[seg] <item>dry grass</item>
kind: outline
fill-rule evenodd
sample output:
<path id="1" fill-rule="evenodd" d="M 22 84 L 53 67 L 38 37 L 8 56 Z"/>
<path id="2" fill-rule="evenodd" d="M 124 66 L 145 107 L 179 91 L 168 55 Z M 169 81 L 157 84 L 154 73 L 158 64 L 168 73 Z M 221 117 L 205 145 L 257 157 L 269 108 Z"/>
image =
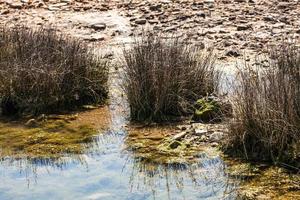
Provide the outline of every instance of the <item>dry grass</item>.
<path id="1" fill-rule="evenodd" d="M 239 82 L 235 92 L 234 111 L 235 118 L 230 127 L 230 133 L 226 148 L 232 152 L 239 153 L 248 159 L 263 160 L 270 160 L 276 163 L 286 163 L 299 169 L 300 157 L 300 48 L 290 44 L 285 44 L 271 51 L 269 58 L 269 67 L 253 69 L 249 67 L 244 71 L 240 72 L 237 78 Z"/>
<path id="2" fill-rule="evenodd" d="M 59 33 L 51 28 L 40 28 L 36 30 L 20 27 L 6 28 L 2 27 L 0 30 L 0 97 L 2 114 L 7 115 L 13 115 L 27 113 L 35 114 L 43 112 L 54 112 L 73 109 L 84 104 L 103 103 L 107 97 L 107 85 L 108 73 L 107 62 L 101 60 L 92 53 L 93 49 L 88 47 L 86 43 Z"/>
<path id="3" fill-rule="evenodd" d="M 160 122 L 172 119 L 192 113 L 193 111 L 192 107 L 196 100 L 214 92 L 217 85 L 218 74 L 214 69 L 214 65 L 215 57 L 212 52 L 200 53 L 198 48 L 187 43 L 175 37 L 167 39 L 160 35 L 156 35 L 151 32 L 144 32 L 140 38 L 135 38 L 134 42 L 130 48 L 124 49 L 125 65 L 125 89 L 130 107 L 130 111 L 131 119 L 135 121 L 151 121 Z"/>

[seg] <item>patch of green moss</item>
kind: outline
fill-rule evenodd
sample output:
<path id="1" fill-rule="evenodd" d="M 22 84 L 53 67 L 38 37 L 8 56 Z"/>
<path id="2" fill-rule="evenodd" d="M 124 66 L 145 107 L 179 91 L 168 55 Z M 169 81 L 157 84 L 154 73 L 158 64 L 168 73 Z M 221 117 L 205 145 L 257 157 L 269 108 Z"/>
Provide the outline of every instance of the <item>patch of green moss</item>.
<path id="1" fill-rule="evenodd" d="M 197 100 L 197 101 L 195 105 L 195 109 L 194 113 L 193 120 L 198 121 L 202 121 L 206 122 L 214 120 L 218 118 L 219 118 L 221 111 L 221 106 L 218 102 L 213 99 L 205 98 L 204 98 Z"/>
<path id="2" fill-rule="evenodd" d="M 34 158 L 35 157 L 59 157 L 66 153 L 75 154 L 79 154 L 84 152 L 85 148 L 84 144 L 92 141 L 93 136 L 97 133 L 95 129 L 87 125 L 77 125 L 64 120 L 48 120 L 44 122 L 40 122 L 36 127 L 29 127 L 8 123 L 0 123 L 0 140 L 1 156 L 9 156 L 18 157 L 25 156 Z"/>
<path id="3" fill-rule="evenodd" d="M 146 162 L 155 163 L 165 164 L 184 163 L 192 162 L 196 157 L 200 150 L 197 147 L 193 146 L 186 142 L 174 140 L 171 135 L 167 136 L 163 136 L 166 130 L 162 128 L 161 130 L 161 134 L 159 134 L 160 130 L 159 128 L 155 128 L 155 130 L 151 129 L 145 129 L 139 130 L 140 134 L 137 134 L 137 131 L 130 132 L 126 138 L 126 142 L 127 148 L 131 150 L 134 156 Z"/>

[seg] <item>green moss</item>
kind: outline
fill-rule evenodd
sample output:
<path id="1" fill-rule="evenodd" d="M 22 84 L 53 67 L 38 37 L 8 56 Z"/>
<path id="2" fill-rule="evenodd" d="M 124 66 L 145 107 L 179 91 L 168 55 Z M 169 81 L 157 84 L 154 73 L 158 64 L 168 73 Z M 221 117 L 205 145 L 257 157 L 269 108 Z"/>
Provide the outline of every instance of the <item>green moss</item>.
<path id="1" fill-rule="evenodd" d="M 174 131 L 171 129 L 167 129 L 157 127 L 153 129 L 146 128 L 130 131 L 126 139 L 126 143 L 127 147 L 131 150 L 133 155 L 137 158 L 141 159 L 145 162 L 165 164 L 173 164 L 193 162 L 193 160 L 197 159 L 196 156 L 201 150 L 196 146 L 191 145 L 187 142 L 174 140 L 171 135 L 166 135 L 166 131 L 171 133 Z"/>
<path id="2" fill-rule="evenodd" d="M 198 121 L 202 121 L 206 122 L 218 119 L 220 117 L 221 109 L 221 105 L 216 100 L 207 98 L 203 98 L 198 100 L 197 101 L 195 107 L 195 111 L 194 113 L 193 120 Z"/>
<path id="3" fill-rule="evenodd" d="M 1 156 L 11 156 L 18 157 L 22 156 L 37 157 L 59 157 L 66 153 L 78 154 L 82 153 L 85 149 L 85 143 L 90 142 L 95 134 L 97 133 L 95 129 L 87 125 L 76 125 L 75 123 L 71 123 L 64 120 L 49 120 L 45 122 L 40 122 L 37 127 L 33 128 L 9 123 L 0 123 L 0 140 Z"/>

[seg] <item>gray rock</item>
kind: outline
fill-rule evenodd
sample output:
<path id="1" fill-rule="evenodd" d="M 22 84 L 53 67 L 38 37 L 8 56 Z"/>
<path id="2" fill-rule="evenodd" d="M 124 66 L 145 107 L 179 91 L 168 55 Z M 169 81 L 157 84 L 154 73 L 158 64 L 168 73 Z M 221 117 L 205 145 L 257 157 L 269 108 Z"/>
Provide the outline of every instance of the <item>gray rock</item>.
<path id="1" fill-rule="evenodd" d="M 91 41 L 101 41 L 105 40 L 105 36 L 103 35 L 90 35 L 92 36 L 84 37 L 84 40 Z"/>
<path id="2" fill-rule="evenodd" d="M 11 2 L 13 3 L 9 3 L 10 8 L 17 9 L 21 9 L 23 6 L 23 4 L 18 2 Z"/>
<path id="3" fill-rule="evenodd" d="M 237 31 L 243 31 L 248 30 L 252 28 L 251 25 L 247 24 L 240 24 L 242 25 L 237 25 Z"/>
<path id="4" fill-rule="evenodd" d="M 174 136 L 173 137 L 174 140 L 179 140 L 183 138 L 184 136 L 188 134 L 188 132 L 186 131 L 182 131 L 184 132 L 181 132 L 177 134 Z"/>
<path id="5" fill-rule="evenodd" d="M 89 24 L 88 27 L 93 29 L 96 30 L 105 30 L 106 28 L 106 24 L 104 23 L 91 23 L 93 24 Z"/>
<path id="6" fill-rule="evenodd" d="M 209 140 L 212 142 L 218 142 L 223 139 L 224 135 L 224 133 L 222 132 L 216 132 L 212 133 L 209 137 Z"/>
<path id="7" fill-rule="evenodd" d="M 213 142 L 212 144 L 211 142 L 211 147 L 217 147 L 219 144 L 217 142 Z"/>
<path id="8" fill-rule="evenodd" d="M 141 19 L 137 19 L 135 20 L 135 24 L 142 25 L 146 24 L 147 20 L 143 18 L 139 18 Z"/>
<path id="9" fill-rule="evenodd" d="M 201 142 L 207 142 L 207 138 L 208 140 L 207 136 L 203 135 L 202 135 L 199 140 Z"/>
<path id="10" fill-rule="evenodd" d="M 31 127 L 37 127 L 38 125 L 38 124 L 37 120 L 33 119 L 29 119 L 25 124 L 26 126 Z"/>
<path id="11" fill-rule="evenodd" d="M 231 49 L 232 50 L 228 50 L 225 54 L 226 56 L 233 57 L 239 57 L 241 55 L 239 51 Z"/>
<path id="12" fill-rule="evenodd" d="M 207 134 L 208 131 L 204 129 L 195 129 L 194 132 L 195 135 L 200 136 Z"/>

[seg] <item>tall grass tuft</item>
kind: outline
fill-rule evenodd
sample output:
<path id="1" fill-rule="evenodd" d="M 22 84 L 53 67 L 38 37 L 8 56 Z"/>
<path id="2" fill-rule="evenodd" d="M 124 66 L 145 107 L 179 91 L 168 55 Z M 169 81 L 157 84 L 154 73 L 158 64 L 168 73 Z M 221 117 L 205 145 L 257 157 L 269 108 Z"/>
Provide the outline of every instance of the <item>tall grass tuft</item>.
<path id="1" fill-rule="evenodd" d="M 234 105 L 234 119 L 230 126 L 230 132 L 226 147 L 229 152 L 239 153 L 248 159 L 272 161 L 276 163 L 283 163 L 300 168 L 300 49 L 294 45 L 290 44 L 284 44 L 278 48 L 272 50 L 269 56 L 269 66 L 266 68 L 251 69 L 250 67 L 245 70 L 240 72 L 237 79 L 239 82 L 235 92 Z"/>
<path id="2" fill-rule="evenodd" d="M 161 35 L 156 35 L 151 32 L 144 32 L 140 38 L 136 37 L 130 48 L 124 48 L 125 66 L 125 75 L 124 82 L 130 108 L 130 112 L 131 120 L 136 121 L 162 122 L 168 120 L 178 119 L 180 116 L 184 116 L 193 112 L 193 104 L 198 99 L 214 92 L 217 87 L 217 83 L 218 73 L 214 70 L 215 57 L 212 52 L 200 53 L 198 48 L 187 43 L 176 37 L 165 38 Z"/>
<path id="3" fill-rule="evenodd" d="M 26 113 L 37 114 L 43 112 L 54 112 L 73 109 L 84 104 L 103 103 L 107 97 L 107 88 L 108 72 L 107 63 L 93 54 L 93 49 L 88 47 L 86 43 L 60 33 L 51 28 L 28 29 L 24 27 L 2 28 L 0 30 L 0 97 L 2 114 L 7 115 L 12 115 Z"/>

